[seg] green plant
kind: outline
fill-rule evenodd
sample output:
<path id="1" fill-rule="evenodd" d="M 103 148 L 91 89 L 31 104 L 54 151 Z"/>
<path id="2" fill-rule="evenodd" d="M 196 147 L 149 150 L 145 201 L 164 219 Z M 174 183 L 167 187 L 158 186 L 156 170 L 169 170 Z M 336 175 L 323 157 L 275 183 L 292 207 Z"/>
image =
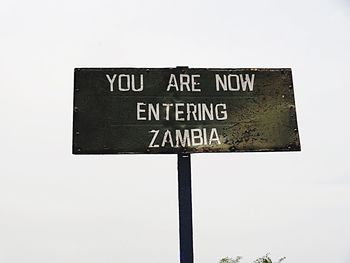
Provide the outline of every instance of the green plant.
<path id="1" fill-rule="evenodd" d="M 280 263 L 286 259 L 285 257 L 281 258 L 280 259 L 276 261 L 272 261 L 272 260 L 269 254 L 266 254 L 266 255 L 260 258 L 256 259 L 253 263 Z M 218 262 L 220 263 L 239 263 L 241 261 L 242 257 L 239 256 L 235 258 L 235 259 L 227 257 L 223 258 Z"/>
<path id="2" fill-rule="evenodd" d="M 265 256 L 258 259 L 253 262 L 256 263 L 280 263 L 286 259 L 286 257 L 281 258 L 278 260 L 274 262 L 272 260 L 269 255 L 270 254 L 266 254 Z"/>
<path id="3" fill-rule="evenodd" d="M 239 263 L 239 261 L 240 261 L 242 257 L 239 256 L 234 259 L 226 257 L 221 259 L 219 262 L 220 263 Z"/>

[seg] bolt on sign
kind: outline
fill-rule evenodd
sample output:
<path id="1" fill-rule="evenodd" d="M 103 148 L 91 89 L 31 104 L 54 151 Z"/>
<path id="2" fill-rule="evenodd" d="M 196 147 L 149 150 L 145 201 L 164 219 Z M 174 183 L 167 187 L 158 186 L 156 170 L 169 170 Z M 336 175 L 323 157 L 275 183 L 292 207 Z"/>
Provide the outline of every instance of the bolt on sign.
<path id="1" fill-rule="evenodd" d="M 74 86 L 73 154 L 120 154 L 129 153 L 134 154 L 224 152 L 298 151 L 300 150 L 291 69 L 286 68 L 276 69 L 254 69 L 181 68 L 75 68 Z"/>

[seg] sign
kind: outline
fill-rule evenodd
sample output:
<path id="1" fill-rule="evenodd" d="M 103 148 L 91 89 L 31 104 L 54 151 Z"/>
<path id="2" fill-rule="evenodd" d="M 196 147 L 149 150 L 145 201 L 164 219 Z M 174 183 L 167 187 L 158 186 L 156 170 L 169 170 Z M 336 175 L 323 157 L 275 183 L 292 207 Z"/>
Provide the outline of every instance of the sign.
<path id="1" fill-rule="evenodd" d="M 204 68 L 176 68 L 75 68 L 74 88 L 73 154 L 114 154 L 135 153 L 144 154 L 218 152 L 300 151 L 300 145 L 297 124 L 291 69 L 226 69 Z"/>

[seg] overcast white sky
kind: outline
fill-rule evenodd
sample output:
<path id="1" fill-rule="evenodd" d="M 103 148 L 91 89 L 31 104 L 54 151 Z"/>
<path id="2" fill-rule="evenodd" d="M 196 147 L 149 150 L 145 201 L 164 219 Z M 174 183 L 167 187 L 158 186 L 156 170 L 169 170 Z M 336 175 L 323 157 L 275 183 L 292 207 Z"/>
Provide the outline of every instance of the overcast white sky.
<path id="1" fill-rule="evenodd" d="M 179 263 L 176 156 L 151 155 L 103 156 L 73 156 L 71 152 L 73 73 L 74 67 L 171 67 L 181 65 L 193 67 L 292 67 L 302 149 L 301 153 L 198 154 L 192 156 L 195 257 L 198 263 L 216 263 L 221 257 L 242 255 L 247 262 L 268 252 L 277 257 L 287 256 L 287 262 L 350 263 L 350 112 L 349 108 L 350 88 L 350 4 L 349 0 L 239 1 L 176 0 L 80 1 L 20 1 L 0 0 L 0 110 L 1 114 L 0 217 L 0 262 L 9 263 L 144 262 Z"/>

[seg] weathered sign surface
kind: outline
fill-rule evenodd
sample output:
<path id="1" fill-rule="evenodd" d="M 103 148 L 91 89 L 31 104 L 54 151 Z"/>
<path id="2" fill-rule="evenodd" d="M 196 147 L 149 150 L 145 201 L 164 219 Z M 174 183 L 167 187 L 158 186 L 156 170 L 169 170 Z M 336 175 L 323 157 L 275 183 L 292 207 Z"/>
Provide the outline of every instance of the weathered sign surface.
<path id="1" fill-rule="evenodd" d="M 291 69 L 226 69 L 204 68 L 79 68 L 75 70 L 74 85 L 74 101 L 73 154 L 167 153 L 232 152 L 279 151 L 300 151 Z"/>

